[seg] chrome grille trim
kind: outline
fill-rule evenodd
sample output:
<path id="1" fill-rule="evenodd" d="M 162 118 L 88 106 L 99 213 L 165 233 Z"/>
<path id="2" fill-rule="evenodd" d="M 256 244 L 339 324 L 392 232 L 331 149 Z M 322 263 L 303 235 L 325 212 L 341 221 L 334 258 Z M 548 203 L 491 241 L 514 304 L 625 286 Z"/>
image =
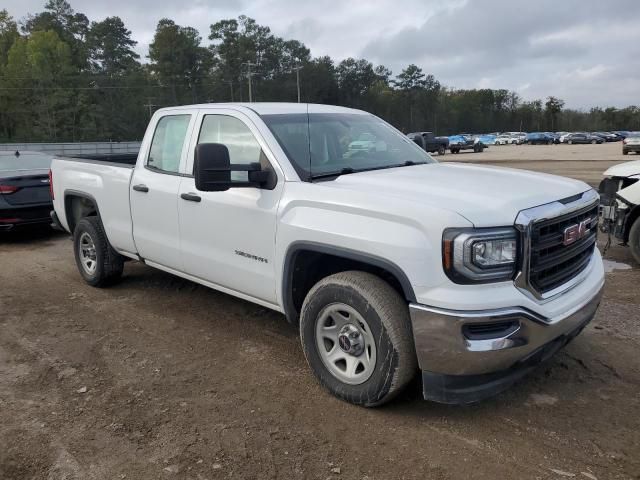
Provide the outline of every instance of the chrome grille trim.
<path id="1" fill-rule="evenodd" d="M 563 293 L 574 287 L 583 281 L 591 270 L 592 254 L 588 265 L 575 276 L 565 283 L 549 291 L 541 293 L 531 284 L 530 279 L 532 248 L 531 244 L 534 225 L 540 222 L 554 219 L 558 217 L 564 217 L 571 213 L 590 208 L 596 208 L 599 202 L 599 195 L 593 188 L 578 195 L 521 211 L 518 215 L 514 225 L 521 234 L 521 261 L 520 268 L 513 282 L 517 288 L 530 297 L 540 303 L 548 301 L 554 297 Z"/>

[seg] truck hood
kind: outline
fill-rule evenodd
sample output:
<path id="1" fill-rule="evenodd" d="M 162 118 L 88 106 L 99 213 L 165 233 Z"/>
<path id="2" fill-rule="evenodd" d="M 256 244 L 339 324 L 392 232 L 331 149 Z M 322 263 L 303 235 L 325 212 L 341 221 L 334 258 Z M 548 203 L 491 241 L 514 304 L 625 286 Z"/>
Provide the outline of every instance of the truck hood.
<path id="1" fill-rule="evenodd" d="M 627 177 L 640 174 L 640 160 L 634 160 L 636 161 L 631 161 L 612 166 L 604 172 L 604 176 L 611 177 Z"/>
<path id="2" fill-rule="evenodd" d="M 592 188 L 583 182 L 558 176 L 515 169 L 497 167 L 447 163 L 430 164 L 381 170 L 344 175 L 333 181 L 333 187 L 348 189 L 399 199 L 453 211 L 465 217 L 477 227 L 511 225 L 521 210 L 548 203 L 584 192 Z"/>

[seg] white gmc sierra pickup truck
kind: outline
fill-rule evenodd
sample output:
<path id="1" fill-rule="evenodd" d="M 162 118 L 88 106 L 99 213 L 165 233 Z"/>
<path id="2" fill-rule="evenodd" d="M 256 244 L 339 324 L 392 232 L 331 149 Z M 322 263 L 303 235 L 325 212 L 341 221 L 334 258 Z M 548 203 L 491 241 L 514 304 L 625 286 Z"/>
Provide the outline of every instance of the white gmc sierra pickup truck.
<path id="1" fill-rule="evenodd" d="M 424 398 L 446 403 L 471 403 L 501 391 L 571 340 L 594 316 L 602 294 L 604 271 L 596 245 L 599 194 L 582 182 L 554 176 L 501 168 L 438 163 L 407 137 L 377 117 L 361 111 L 324 105 L 256 104 L 210 104 L 160 109 L 154 114 L 136 159 L 56 158 L 52 164 L 53 221 L 73 235 L 76 264 L 87 284 L 104 287 L 121 276 L 125 259 L 132 259 L 280 312 L 299 328 L 303 351 L 318 381 L 337 397 L 359 405 L 380 406 L 399 392 L 421 370 Z M 369 148 L 353 148 L 366 136 Z"/>

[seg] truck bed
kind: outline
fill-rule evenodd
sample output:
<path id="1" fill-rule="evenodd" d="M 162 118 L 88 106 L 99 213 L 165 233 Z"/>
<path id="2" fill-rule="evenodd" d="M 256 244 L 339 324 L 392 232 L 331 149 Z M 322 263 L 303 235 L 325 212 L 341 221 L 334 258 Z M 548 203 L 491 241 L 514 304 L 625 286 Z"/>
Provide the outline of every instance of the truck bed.
<path id="1" fill-rule="evenodd" d="M 105 154 L 83 155 L 56 156 L 56 158 L 60 159 L 80 162 L 108 164 L 115 166 L 119 166 L 133 168 L 136 164 L 138 153 L 131 153 L 129 154 Z"/>
<path id="2" fill-rule="evenodd" d="M 73 215 L 70 199 L 78 197 L 88 198 L 99 206 L 99 213 L 109 241 L 117 251 L 135 252 L 130 211 L 130 183 L 137 155 L 133 154 L 112 155 L 55 156 L 51 164 L 54 205 L 61 223 L 66 230 L 72 231 L 73 222 L 66 215 Z"/>

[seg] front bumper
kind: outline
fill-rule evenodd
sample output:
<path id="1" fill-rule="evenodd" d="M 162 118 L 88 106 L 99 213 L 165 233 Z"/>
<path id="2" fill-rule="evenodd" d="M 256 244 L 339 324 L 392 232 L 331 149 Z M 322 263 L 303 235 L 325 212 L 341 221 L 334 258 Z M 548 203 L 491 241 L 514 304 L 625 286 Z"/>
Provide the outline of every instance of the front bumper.
<path id="1" fill-rule="evenodd" d="M 602 286 L 586 301 L 557 318 L 545 318 L 527 309 L 519 307 L 480 311 L 463 311 L 435 308 L 417 304 L 410 304 L 410 311 L 417 356 L 423 379 L 423 391 L 425 399 L 446 403 L 462 404 L 476 402 L 504 390 L 538 364 L 551 356 L 577 335 L 594 316 L 602 296 Z"/>
<path id="2" fill-rule="evenodd" d="M 640 145 L 634 145 L 636 144 L 631 145 L 625 144 L 623 146 L 623 151 L 628 152 L 640 152 Z"/>

